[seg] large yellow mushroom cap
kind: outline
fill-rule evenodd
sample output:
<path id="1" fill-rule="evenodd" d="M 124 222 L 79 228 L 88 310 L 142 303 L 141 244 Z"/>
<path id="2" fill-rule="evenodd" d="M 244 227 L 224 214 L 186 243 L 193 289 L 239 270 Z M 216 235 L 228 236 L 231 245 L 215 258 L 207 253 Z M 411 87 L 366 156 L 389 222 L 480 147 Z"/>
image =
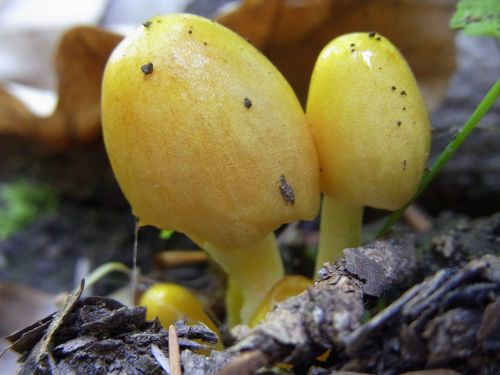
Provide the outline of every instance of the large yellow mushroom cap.
<path id="1" fill-rule="evenodd" d="M 336 38 L 323 49 L 314 68 L 308 96 L 307 114 L 319 154 L 321 187 L 323 192 L 351 206 L 369 206 L 392 210 L 402 207 L 413 195 L 424 170 L 430 147 L 430 127 L 428 115 L 416 81 L 407 63 L 394 46 L 385 38 L 375 33 L 353 33 Z"/>
<path id="2" fill-rule="evenodd" d="M 303 218 L 312 219 L 319 209 L 319 184 L 317 155 L 303 111 L 292 89 L 275 67 L 249 43 L 221 25 L 197 16 L 183 14 L 157 17 L 143 24 L 117 47 L 110 58 L 104 73 L 102 100 L 104 141 L 116 177 L 125 195 L 142 224 L 177 230 L 186 234 L 199 244 L 211 243 L 220 248 L 236 248 L 257 242 L 281 224 Z"/>

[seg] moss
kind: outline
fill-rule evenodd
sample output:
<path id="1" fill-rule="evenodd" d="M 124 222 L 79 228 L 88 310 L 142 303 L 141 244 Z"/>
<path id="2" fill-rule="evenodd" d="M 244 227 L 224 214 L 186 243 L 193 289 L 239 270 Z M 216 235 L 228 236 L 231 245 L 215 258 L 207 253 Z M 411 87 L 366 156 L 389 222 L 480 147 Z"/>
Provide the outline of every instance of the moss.
<path id="1" fill-rule="evenodd" d="M 51 213 L 55 211 L 57 207 L 57 197 L 55 191 L 51 188 L 45 185 L 35 184 L 25 180 L 19 180 L 6 183 L 0 185 L 0 240 L 5 239 L 27 226 L 42 215 Z"/>

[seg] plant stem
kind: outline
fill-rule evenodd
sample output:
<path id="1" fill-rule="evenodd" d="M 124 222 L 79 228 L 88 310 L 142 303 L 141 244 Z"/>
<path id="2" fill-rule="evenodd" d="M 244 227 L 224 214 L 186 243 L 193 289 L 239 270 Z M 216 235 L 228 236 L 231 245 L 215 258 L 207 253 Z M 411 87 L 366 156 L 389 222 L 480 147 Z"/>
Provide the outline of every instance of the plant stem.
<path id="1" fill-rule="evenodd" d="M 468 120 L 454 138 L 440 155 L 431 168 L 422 178 L 416 192 L 410 200 L 402 207 L 390 215 L 382 229 L 378 233 L 377 237 L 383 236 L 401 217 L 409 205 L 417 199 L 435 177 L 442 169 L 474 129 L 479 122 L 493 105 L 500 94 L 500 80 L 497 80 L 477 107 Z"/>
<path id="2" fill-rule="evenodd" d="M 107 275 L 112 272 L 120 272 L 127 275 L 131 275 L 131 269 L 125 265 L 119 262 L 109 262 L 101 265 L 93 270 L 90 274 L 85 277 L 85 288 L 87 289 L 91 288 L 94 284 L 102 279 Z M 73 289 L 71 293 L 74 293 L 80 289 L 79 285 Z M 135 302 L 131 299 L 130 303 L 132 304 Z"/>
<path id="3" fill-rule="evenodd" d="M 226 297 L 228 321 L 232 325 L 241 322 L 246 324 L 249 320 L 261 302 L 274 285 L 284 276 L 284 269 L 274 233 L 270 233 L 261 241 L 244 248 L 234 249 L 219 249 L 209 243 L 204 243 L 203 247 L 214 260 L 222 267 L 229 277 L 229 292 Z M 241 311 L 230 311 L 236 309 L 241 305 Z M 242 301 L 238 300 L 242 297 Z"/>
<path id="4" fill-rule="evenodd" d="M 363 207 L 352 207 L 332 197 L 325 194 L 322 201 L 320 229 L 320 234 L 318 252 L 316 258 L 316 262 L 315 271 L 316 275 L 325 262 L 333 262 L 340 258 L 345 248 L 356 247 L 360 245 L 360 235 L 363 211 Z"/>

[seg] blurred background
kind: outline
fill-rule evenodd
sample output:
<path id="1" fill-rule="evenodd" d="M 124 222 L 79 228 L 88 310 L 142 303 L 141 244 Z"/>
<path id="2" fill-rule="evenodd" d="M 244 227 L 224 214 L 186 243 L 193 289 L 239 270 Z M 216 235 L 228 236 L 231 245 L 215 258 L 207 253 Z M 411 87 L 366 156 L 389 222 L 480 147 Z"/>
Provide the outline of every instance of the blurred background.
<path id="1" fill-rule="evenodd" d="M 119 261 L 131 267 L 135 220 L 113 177 L 100 136 L 99 88 L 102 71 L 108 55 L 124 34 L 154 15 L 175 12 L 189 12 L 213 18 L 247 38 L 276 64 L 293 86 L 301 102 L 305 102 L 310 74 L 316 57 L 323 46 L 336 35 L 352 31 L 377 31 L 392 40 L 408 60 L 416 75 L 430 111 L 433 125 L 433 158 L 441 151 L 473 111 L 486 92 L 500 76 L 500 46 L 497 38 L 470 36 L 450 29 L 449 24 L 457 2 L 449 0 L 424 1 L 412 0 L 345 1 L 325 0 L 250 0 L 239 2 L 220 0 L 97 0 L 75 1 L 51 0 L 0 0 L 0 322 L 0 337 L 54 311 L 56 294 L 69 291 L 92 270 L 106 262 Z M 431 218 L 440 217 L 445 212 L 473 217 L 487 216 L 500 210 L 500 106 L 498 102 L 473 135 L 419 201 L 420 208 Z M 156 275 L 161 271 L 157 256 L 165 249 L 194 249 L 193 244 L 180 234 L 162 237 L 156 228 L 144 228 L 139 231 L 139 265 L 143 274 Z M 317 222 L 300 224 L 293 234 L 282 237 L 282 244 L 286 257 L 288 269 L 297 272 L 312 265 L 306 260 L 315 247 Z M 222 280 L 207 279 L 205 266 L 177 268 L 161 276 L 203 291 Z M 104 294 L 123 284 L 127 278 L 118 276 L 95 286 L 94 292 Z M 369 211 L 366 220 L 379 219 L 381 212 Z"/>

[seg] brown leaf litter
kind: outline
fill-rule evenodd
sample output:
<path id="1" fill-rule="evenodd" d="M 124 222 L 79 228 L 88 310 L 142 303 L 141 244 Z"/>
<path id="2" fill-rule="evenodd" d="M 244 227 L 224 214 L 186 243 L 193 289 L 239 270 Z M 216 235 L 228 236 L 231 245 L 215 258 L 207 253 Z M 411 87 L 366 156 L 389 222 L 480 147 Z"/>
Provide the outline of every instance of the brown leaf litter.
<path id="1" fill-rule="evenodd" d="M 458 245 L 454 251 L 464 255 L 447 258 L 443 268 L 436 271 L 428 265 L 443 255 L 433 250 L 437 239 L 450 233 L 450 229 L 436 233 L 422 245 L 421 249 L 427 256 L 417 256 L 416 239 L 406 233 L 391 239 L 377 241 L 366 246 L 344 251 L 344 258 L 333 265 L 326 264 L 315 287 L 276 306 L 263 323 L 251 330 L 243 326 L 235 328 L 236 344 L 221 352 L 212 349 L 209 356 L 192 352 L 207 347 L 191 340 L 199 338 L 212 343 L 216 336 L 202 324 L 190 327 L 180 321 L 176 326 L 180 351 L 180 364 L 185 374 L 252 374 L 261 368 L 286 363 L 293 365 L 296 372 L 320 375 L 343 371 L 358 371 L 381 374 L 392 374 L 421 369 L 445 369 L 482 374 L 495 373 L 500 367 L 500 321 L 498 317 L 500 302 L 500 213 L 489 218 L 472 221 L 461 221 L 452 229 L 456 244 L 474 244 L 471 238 L 480 234 L 482 243 L 492 252 L 474 259 L 474 248 Z M 12 349 L 24 354 L 23 373 L 56 373 L 60 370 L 70 373 L 118 373 L 122 371 L 155 373 L 165 366 L 169 345 L 173 345 L 169 333 L 156 321 L 146 322 L 143 307 L 126 307 L 111 299 L 100 297 L 79 298 L 77 294 L 69 298 L 65 308 L 32 326 L 10 336 Z M 373 299 L 389 303 L 381 312 L 373 304 Z M 315 358 L 326 350 L 331 350 L 327 360 L 322 362 Z M 409 288 L 404 286 L 416 279 L 421 280 Z"/>
<path id="2" fill-rule="evenodd" d="M 312 67 L 321 49 L 334 37 L 347 32 L 375 30 L 392 40 L 408 60 L 413 69 L 430 107 L 434 108 L 442 98 L 449 79 L 455 68 L 454 34 L 448 27 L 448 21 L 454 9 L 454 2 L 450 0 L 437 2 L 410 0 L 385 0 L 368 2 L 359 0 L 317 0 L 285 1 L 245 0 L 235 9 L 218 17 L 217 21 L 246 37 L 274 63 L 289 81 L 304 104 L 306 98 Z M 69 30 L 63 35 L 55 56 L 55 66 L 58 83 L 57 91 L 59 99 L 54 113 L 47 117 L 40 117 L 30 112 L 23 104 L 0 87 L 0 134 L 17 136 L 45 149 L 64 151 L 75 145 L 95 142 L 100 136 L 100 89 L 103 70 L 110 53 L 122 37 L 96 27 L 78 27 Z"/>

